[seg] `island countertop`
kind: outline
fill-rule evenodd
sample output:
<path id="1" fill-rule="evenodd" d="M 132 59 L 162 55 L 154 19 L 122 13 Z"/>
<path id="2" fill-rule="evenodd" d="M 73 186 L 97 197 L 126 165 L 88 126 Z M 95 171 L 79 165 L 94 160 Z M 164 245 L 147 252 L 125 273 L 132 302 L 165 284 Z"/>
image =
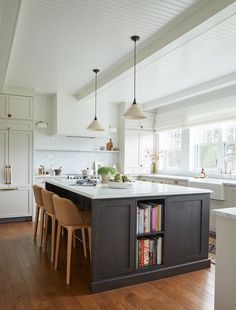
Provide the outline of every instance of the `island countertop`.
<path id="1" fill-rule="evenodd" d="M 98 184 L 95 186 L 83 186 L 77 185 L 75 181 L 71 180 L 65 180 L 59 179 L 57 180 L 47 180 L 46 182 L 78 194 L 91 199 L 101 199 L 124 198 L 138 197 L 165 196 L 183 195 L 202 194 L 211 193 L 211 190 L 186 187 L 174 185 L 154 183 L 150 182 L 142 181 L 136 181 L 133 188 L 125 189 L 113 189 L 108 187 L 108 184 Z"/>

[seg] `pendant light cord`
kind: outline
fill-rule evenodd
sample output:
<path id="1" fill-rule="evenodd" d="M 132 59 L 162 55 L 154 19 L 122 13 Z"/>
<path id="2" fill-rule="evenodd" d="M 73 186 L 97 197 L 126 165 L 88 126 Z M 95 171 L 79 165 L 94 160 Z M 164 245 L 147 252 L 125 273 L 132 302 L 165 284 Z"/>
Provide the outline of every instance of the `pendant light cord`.
<path id="1" fill-rule="evenodd" d="M 96 76 L 95 74 L 95 119 L 97 119 L 97 72 L 95 72 Z"/>
<path id="2" fill-rule="evenodd" d="M 134 101 L 136 104 L 136 41 L 134 41 Z"/>

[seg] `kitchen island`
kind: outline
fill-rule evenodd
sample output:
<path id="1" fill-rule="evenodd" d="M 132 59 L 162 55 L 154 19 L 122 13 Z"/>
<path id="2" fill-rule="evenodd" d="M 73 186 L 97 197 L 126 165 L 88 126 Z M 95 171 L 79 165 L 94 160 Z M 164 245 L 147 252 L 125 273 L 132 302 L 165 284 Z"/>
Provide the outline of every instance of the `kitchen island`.
<path id="1" fill-rule="evenodd" d="M 210 261 L 208 255 L 209 211 L 210 201 L 210 190 L 147 182 L 137 181 L 132 189 L 110 189 L 107 185 L 99 184 L 94 187 L 77 186 L 73 180 L 47 180 L 45 187 L 61 196 L 72 200 L 82 209 L 91 212 L 92 220 L 92 254 L 90 288 L 92 292 L 97 292 L 141 282 L 152 280 L 191 271 L 210 267 Z M 160 215 L 162 223 L 161 228 L 155 231 L 142 233 L 138 232 L 137 219 L 137 209 L 141 205 L 162 206 Z M 152 240 L 162 240 L 161 245 L 158 249 L 159 263 L 147 266 L 136 261 L 139 254 L 138 240 L 148 239 Z"/>

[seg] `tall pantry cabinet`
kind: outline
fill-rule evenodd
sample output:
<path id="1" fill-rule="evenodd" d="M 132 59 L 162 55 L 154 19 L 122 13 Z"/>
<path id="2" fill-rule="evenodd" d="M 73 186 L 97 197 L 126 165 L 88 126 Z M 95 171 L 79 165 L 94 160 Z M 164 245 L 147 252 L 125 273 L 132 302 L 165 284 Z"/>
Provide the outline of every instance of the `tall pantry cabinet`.
<path id="1" fill-rule="evenodd" d="M 33 137 L 32 126 L 32 120 L 33 98 L 31 97 L 0 94 L 0 222 L 17 220 L 22 219 L 30 219 L 32 215 L 32 163 L 33 145 L 32 141 Z"/>

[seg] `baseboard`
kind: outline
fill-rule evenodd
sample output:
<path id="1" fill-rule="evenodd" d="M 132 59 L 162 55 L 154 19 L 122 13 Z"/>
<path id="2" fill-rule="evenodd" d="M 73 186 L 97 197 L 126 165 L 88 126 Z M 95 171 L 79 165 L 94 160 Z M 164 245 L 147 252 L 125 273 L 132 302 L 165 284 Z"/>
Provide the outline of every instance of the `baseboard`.
<path id="1" fill-rule="evenodd" d="M 204 259 L 199 261 L 188 263 L 182 264 L 175 266 L 171 266 L 164 268 L 143 272 L 138 272 L 108 279 L 97 281 L 92 281 L 90 284 L 90 288 L 92 293 L 96 293 L 108 290 L 126 286 L 155 280 L 176 275 L 193 271 L 196 271 L 202 269 L 211 267 L 211 261 L 208 259 Z"/>
<path id="2" fill-rule="evenodd" d="M 32 216 L 28 216 L 24 217 L 18 217 L 6 218 L 2 218 L 0 219 L 0 223 L 10 223 L 19 222 L 32 221 Z"/>

